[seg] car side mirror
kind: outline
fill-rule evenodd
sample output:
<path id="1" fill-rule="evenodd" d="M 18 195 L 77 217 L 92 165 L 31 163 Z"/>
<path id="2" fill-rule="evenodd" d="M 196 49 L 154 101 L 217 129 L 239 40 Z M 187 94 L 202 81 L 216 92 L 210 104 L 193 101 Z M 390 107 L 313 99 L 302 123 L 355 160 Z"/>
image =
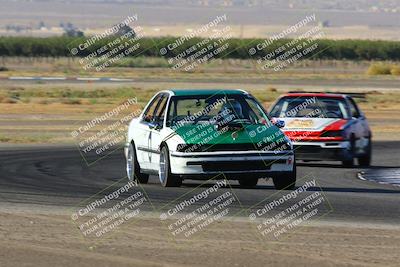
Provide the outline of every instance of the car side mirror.
<path id="1" fill-rule="evenodd" d="M 158 130 L 162 128 L 160 123 L 158 122 L 156 122 L 152 121 L 154 122 L 149 122 L 148 125 L 150 129 Z"/>
<path id="2" fill-rule="evenodd" d="M 276 118 L 273 122 L 274 125 L 279 128 L 284 128 L 285 126 L 285 121 L 277 119 Z"/>

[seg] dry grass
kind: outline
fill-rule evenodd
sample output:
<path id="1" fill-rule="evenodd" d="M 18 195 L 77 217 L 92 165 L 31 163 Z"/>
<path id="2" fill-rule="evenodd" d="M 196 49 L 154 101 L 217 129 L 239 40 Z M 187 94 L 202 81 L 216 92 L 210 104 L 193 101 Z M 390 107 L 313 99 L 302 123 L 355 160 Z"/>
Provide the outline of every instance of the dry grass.
<path id="1" fill-rule="evenodd" d="M 400 75 L 400 66 L 398 65 L 388 63 L 384 63 L 380 62 L 382 63 L 375 63 L 371 64 L 367 71 L 367 74 L 370 75 Z"/>
<path id="2" fill-rule="evenodd" d="M 72 142 L 69 133 L 73 127 L 111 110 L 129 98 L 137 97 L 138 103 L 138 108 L 144 106 L 155 92 L 178 85 L 181 88 L 193 88 L 193 82 L 206 84 L 205 88 L 232 88 L 232 84 L 244 85 L 247 79 L 265 79 L 267 74 L 269 80 L 276 79 L 302 81 L 308 80 L 315 81 L 320 80 L 332 82 L 357 80 L 362 79 L 366 81 L 397 81 L 398 77 L 394 75 L 375 76 L 365 74 L 371 62 L 333 61 L 300 61 L 283 72 L 261 71 L 254 61 L 229 59 L 212 61 L 193 72 L 174 71 L 169 68 L 165 68 L 165 61 L 148 58 L 143 58 L 120 63 L 135 68 L 121 67 L 113 67 L 100 72 L 84 71 L 76 60 L 64 58 L 56 59 L 34 59 L 24 60 L 20 58 L 5 58 L 2 63 L 8 70 L 0 72 L 0 77 L 19 76 L 77 76 L 100 77 L 123 77 L 135 79 L 135 86 L 129 85 L 93 83 L 78 83 L 56 84 L 39 82 L 14 84 L 10 82 L 0 83 L 0 142 L 36 142 L 40 143 L 61 142 Z M 394 133 L 400 131 L 400 121 L 396 121 L 394 114 L 399 114 L 400 108 L 400 93 L 393 92 L 383 93 L 375 92 L 367 95 L 366 102 L 359 103 L 370 119 L 373 130 L 378 134 L 382 132 L 382 138 L 397 138 Z M 245 87 L 267 107 L 283 92 L 277 89 L 259 84 L 250 84 Z M 394 67 L 390 69 L 390 74 L 396 74 L 400 72 L 399 68 Z M 56 124 L 58 128 L 54 129 L 53 123 L 64 120 L 65 124 Z M 396 63 L 376 62 L 383 66 Z M 160 79 L 166 79 L 168 83 L 159 83 Z"/>
<path id="3" fill-rule="evenodd" d="M 130 112 L 138 110 L 146 104 L 148 100 L 159 88 L 146 89 L 137 87 L 133 88 L 125 86 L 91 87 L 74 86 L 68 87 L 62 85 L 58 86 L 38 85 L 32 86 L 9 87 L 5 86 L 0 87 L 0 143 L 71 143 L 75 141 L 70 137 L 70 132 L 97 116 L 109 111 L 124 102 L 128 98 L 137 97 L 139 103 L 128 111 Z M 366 99 L 359 103 L 362 109 L 367 115 L 376 139 L 400 139 L 397 135 L 400 130 L 400 118 L 396 115 L 400 113 L 400 93 L 393 92 L 385 93 L 373 92 L 368 94 Z M 282 92 L 270 87 L 263 89 L 250 89 L 249 91 L 268 108 Z M 16 100 L 9 103 L 8 99 Z"/>
<path id="4" fill-rule="evenodd" d="M 226 77 L 233 77 L 245 73 L 247 77 L 259 76 L 260 73 L 267 73 L 272 76 L 293 78 L 293 75 L 306 79 L 338 79 L 343 78 L 350 79 L 359 77 L 372 78 L 365 74 L 372 62 L 366 61 L 326 60 L 313 61 L 311 60 L 303 60 L 291 65 L 283 71 L 277 72 L 270 70 L 265 71 L 260 69 L 261 66 L 257 64 L 255 60 L 227 59 L 220 59 L 212 60 L 205 64 L 203 64 L 192 72 L 178 71 L 168 68 L 168 64 L 165 59 L 161 58 L 142 57 L 122 59 L 118 62 L 116 66 L 107 68 L 100 72 L 89 69 L 85 71 L 76 58 L 60 58 L 54 59 L 9 57 L 11 58 L 4 58 L 2 62 L 7 70 L 0 72 L 0 77 L 19 76 L 63 76 L 118 77 L 133 78 L 135 79 L 168 77 L 177 78 L 207 78 Z M 399 65 L 396 62 L 373 62 L 376 66 L 392 64 Z"/>

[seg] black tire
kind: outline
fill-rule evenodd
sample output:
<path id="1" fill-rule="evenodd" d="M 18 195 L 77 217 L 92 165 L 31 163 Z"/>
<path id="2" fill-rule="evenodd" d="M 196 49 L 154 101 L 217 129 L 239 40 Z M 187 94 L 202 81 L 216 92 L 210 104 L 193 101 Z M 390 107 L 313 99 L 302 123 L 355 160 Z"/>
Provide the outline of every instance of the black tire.
<path id="1" fill-rule="evenodd" d="M 142 184 L 147 184 L 149 179 L 149 175 L 140 172 L 140 166 L 137 160 L 136 151 L 133 141 L 128 149 L 128 156 L 126 160 L 127 162 L 127 167 L 126 165 L 127 170 L 127 174 L 128 180 L 132 181 L 134 180 Z M 128 170 L 128 164 L 132 164 L 132 168 L 131 175 Z M 130 157 L 131 154 L 132 156 L 131 163 L 129 158 Z"/>
<path id="2" fill-rule="evenodd" d="M 358 157 L 358 164 L 361 166 L 365 167 L 369 167 L 371 165 L 372 155 L 372 144 L 370 136 L 368 139 L 368 145 L 366 149 L 366 153 L 360 157 Z"/>
<path id="3" fill-rule="evenodd" d="M 354 136 L 352 136 L 350 142 L 350 148 L 348 152 L 348 154 L 345 160 L 342 160 L 342 165 L 345 167 L 352 167 L 354 164 L 354 158 L 355 144 L 355 140 Z"/>
<path id="4" fill-rule="evenodd" d="M 343 166 L 346 167 L 352 167 L 354 164 L 354 160 L 353 158 L 348 160 L 343 160 L 342 163 Z"/>
<path id="5" fill-rule="evenodd" d="M 238 181 L 240 185 L 240 187 L 245 188 L 252 188 L 256 186 L 258 182 L 259 178 L 257 177 L 251 177 L 247 178 L 244 178 L 238 179 Z"/>
<path id="6" fill-rule="evenodd" d="M 296 162 L 294 165 L 294 168 L 292 172 L 284 173 L 282 175 L 276 176 L 273 177 L 273 182 L 276 190 L 293 190 L 295 187 L 297 171 L 296 170 Z"/>
<path id="7" fill-rule="evenodd" d="M 160 158 L 160 163 L 159 178 L 161 183 L 163 187 L 180 187 L 182 184 L 182 179 L 178 176 L 171 173 L 170 163 L 168 146 L 164 145 L 161 149 Z M 162 156 L 164 160 L 165 158 L 165 176 L 163 180 L 161 177 L 162 166 L 161 162 L 161 158 Z"/>

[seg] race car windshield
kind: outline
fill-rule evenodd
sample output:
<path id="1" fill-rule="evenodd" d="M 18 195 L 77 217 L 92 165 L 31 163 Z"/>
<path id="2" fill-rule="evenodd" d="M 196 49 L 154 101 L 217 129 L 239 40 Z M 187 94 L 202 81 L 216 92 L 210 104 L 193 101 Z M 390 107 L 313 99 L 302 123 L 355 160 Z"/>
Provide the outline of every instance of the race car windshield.
<path id="1" fill-rule="evenodd" d="M 346 103 L 344 99 L 335 98 L 319 97 L 284 97 L 275 105 L 270 113 L 270 117 L 277 117 L 286 118 L 295 117 L 322 118 L 348 118 L 348 112 L 346 107 Z"/>
<path id="2" fill-rule="evenodd" d="M 200 95 L 198 96 L 175 96 L 171 98 L 171 102 L 168 110 L 167 125 L 171 126 L 191 124 L 205 124 L 207 123 L 216 124 L 222 121 L 226 123 L 257 124 L 268 124 L 270 123 L 265 111 L 253 97 L 241 95 Z"/>

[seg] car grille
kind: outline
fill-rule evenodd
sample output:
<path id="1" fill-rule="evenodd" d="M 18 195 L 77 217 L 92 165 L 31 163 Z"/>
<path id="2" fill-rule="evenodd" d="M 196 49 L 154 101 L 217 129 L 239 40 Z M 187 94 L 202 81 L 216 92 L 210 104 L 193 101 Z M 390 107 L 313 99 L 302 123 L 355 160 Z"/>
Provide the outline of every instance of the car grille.
<path id="1" fill-rule="evenodd" d="M 231 151 L 247 151 L 258 150 L 255 144 L 251 143 L 242 143 L 240 144 L 220 144 L 198 145 L 194 144 L 192 145 L 188 144 L 183 146 L 178 149 L 179 152 L 210 152 Z"/>
<path id="2" fill-rule="evenodd" d="M 247 161 L 249 160 L 243 161 L 215 161 L 193 162 L 189 162 L 188 165 L 202 165 L 203 171 L 207 172 L 226 171 L 247 171 L 266 170 L 270 169 L 272 164 L 279 163 L 286 163 L 286 159 L 279 159 L 277 160 L 259 160 Z"/>

